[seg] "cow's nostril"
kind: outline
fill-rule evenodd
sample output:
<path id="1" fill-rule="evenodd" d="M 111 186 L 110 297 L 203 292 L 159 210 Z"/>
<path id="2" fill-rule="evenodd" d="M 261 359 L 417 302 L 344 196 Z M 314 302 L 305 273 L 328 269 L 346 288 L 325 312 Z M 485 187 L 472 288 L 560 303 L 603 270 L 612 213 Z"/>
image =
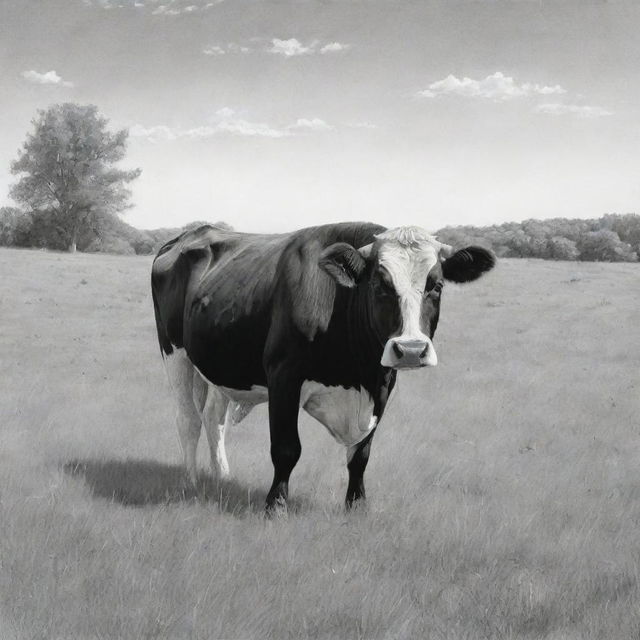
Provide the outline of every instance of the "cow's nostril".
<path id="1" fill-rule="evenodd" d="M 392 347 L 394 352 L 398 358 L 402 358 L 404 354 L 404 350 L 402 348 L 397 342 L 393 342 L 393 343 Z"/>
<path id="2" fill-rule="evenodd" d="M 420 354 L 420 358 L 422 358 L 426 357 L 427 354 L 429 349 L 429 345 L 427 344 L 424 349 Z"/>

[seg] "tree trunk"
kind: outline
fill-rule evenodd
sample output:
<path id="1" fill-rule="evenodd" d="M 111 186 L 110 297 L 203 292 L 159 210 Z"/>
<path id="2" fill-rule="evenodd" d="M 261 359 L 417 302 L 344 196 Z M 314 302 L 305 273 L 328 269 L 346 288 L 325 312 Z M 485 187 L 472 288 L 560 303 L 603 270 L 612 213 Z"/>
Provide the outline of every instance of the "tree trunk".
<path id="1" fill-rule="evenodd" d="M 75 253 L 76 251 L 76 247 L 78 231 L 77 226 L 73 229 L 72 233 L 69 246 L 68 249 L 69 253 Z"/>

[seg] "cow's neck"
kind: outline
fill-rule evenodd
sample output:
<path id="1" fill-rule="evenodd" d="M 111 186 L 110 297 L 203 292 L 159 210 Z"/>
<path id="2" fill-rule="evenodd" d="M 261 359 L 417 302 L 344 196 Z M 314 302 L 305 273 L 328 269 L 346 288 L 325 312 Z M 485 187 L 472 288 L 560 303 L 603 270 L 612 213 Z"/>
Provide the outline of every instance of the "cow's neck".
<path id="1" fill-rule="evenodd" d="M 370 391 L 379 388 L 382 380 L 386 379 L 388 370 L 380 364 L 384 348 L 384 341 L 377 336 L 373 328 L 373 321 L 366 287 L 357 287 L 349 291 L 347 309 L 347 325 L 348 347 L 351 352 L 352 361 L 356 364 L 363 385 Z"/>

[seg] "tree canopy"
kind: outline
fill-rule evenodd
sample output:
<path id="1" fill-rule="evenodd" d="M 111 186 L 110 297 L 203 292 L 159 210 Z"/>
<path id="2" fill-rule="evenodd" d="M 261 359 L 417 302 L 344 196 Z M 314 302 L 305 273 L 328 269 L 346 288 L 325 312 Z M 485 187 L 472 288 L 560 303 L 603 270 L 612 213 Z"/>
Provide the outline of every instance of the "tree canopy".
<path id="1" fill-rule="evenodd" d="M 631 214 L 609 214 L 597 219 L 575 219 L 559 218 L 540 220 L 533 219 L 483 227 L 468 226 L 446 227 L 436 232 L 441 241 L 458 246 L 477 244 L 493 250 L 498 256 L 509 257 L 592 261 L 637 262 L 640 254 L 640 216 Z"/>
<path id="2" fill-rule="evenodd" d="M 63 103 L 41 110 L 33 121 L 34 130 L 29 134 L 17 158 L 11 165 L 11 172 L 21 176 L 10 190 L 10 196 L 30 212 L 48 223 L 69 250 L 75 251 L 79 236 L 86 228 L 100 226 L 107 219 L 129 207 L 130 192 L 125 186 L 140 175 L 140 169 L 123 170 L 114 166 L 125 157 L 128 133 L 126 129 L 111 132 L 107 130 L 108 120 L 100 115 L 96 106 Z"/>

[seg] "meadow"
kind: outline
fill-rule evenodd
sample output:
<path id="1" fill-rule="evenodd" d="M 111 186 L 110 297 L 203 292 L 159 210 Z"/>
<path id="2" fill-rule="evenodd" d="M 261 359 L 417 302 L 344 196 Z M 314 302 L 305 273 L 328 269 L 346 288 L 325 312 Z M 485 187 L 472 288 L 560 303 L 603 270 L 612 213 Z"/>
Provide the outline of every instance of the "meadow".
<path id="1" fill-rule="evenodd" d="M 218 488 L 210 482 L 204 437 L 200 448 L 201 484 L 198 496 L 189 491 L 183 479 L 173 406 L 156 339 L 149 285 L 151 258 L 0 250 L 0 639 L 62 639 L 331 639 L 640 639 L 640 265 L 502 260 L 492 274 L 469 286 L 446 285 L 435 343 L 440 362 L 437 368 L 400 374 L 399 389 L 376 435 L 367 474 L 368 508 L 346 514 L 342 506 L 346 484 L 345 453 L 313 419 L 301 414 L 302 457 L 291 480 L 292 507 L 287 517 L 264 519 L 263 500 L 271 479 L 266 411 L 261 406 L 227 435 L 232 480 Z"/>

